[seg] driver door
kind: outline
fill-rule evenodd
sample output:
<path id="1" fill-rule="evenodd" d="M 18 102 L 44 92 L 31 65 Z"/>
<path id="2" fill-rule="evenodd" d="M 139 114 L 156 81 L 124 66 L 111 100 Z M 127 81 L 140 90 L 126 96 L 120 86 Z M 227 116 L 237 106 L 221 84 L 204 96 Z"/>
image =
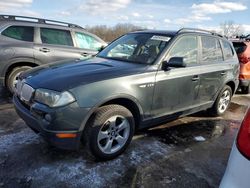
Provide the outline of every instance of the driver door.
<path id="1" fill-rule="evenodd" d="M 198 54 L 198 41 L 197 36 L 187 35 L 182 36 L 175 41 L 165 59 L 167 62 L 173 57 L 183 57 L 185 62 L 187 66 L 183 68 L 170 68 L 166 71 L 162 69 L 158 71 L 156 75 L 155 90 L 153 99 L 152 110 L 152 115 L 155 117 L 161 117 L 166 115 L 173 114 L 179 112 L 178 116 L 181 116 L 182 111 L 186 110 L 190 108 L 197 103 L 197 100 L 199 88 L 199 77 Z"/>

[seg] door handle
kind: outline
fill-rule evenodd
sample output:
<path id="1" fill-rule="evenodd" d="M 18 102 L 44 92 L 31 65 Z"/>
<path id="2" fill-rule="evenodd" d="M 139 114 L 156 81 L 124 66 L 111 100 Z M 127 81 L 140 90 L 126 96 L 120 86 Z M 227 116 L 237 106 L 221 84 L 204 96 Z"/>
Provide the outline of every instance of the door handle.
<path id="1" fill-rule="evenodd" d="M 223 76 L 226 75 L 226 72 L 224 71 L 220 73 L 222 77 Z"/>
<path id="2" fill-rule="evenodd" d="M 85 57 L 91 55 L 85 52 L 81 54 L 81 55 Z"/>
<path id="3" fill-rule="evenodd" d="M 196 81 L 200 79 L 198 75 L 194 76 L 193 75 L 192 81 Z"/>
<path id="4" fill-rule="evenodd" d="M 45 53 L 50 52 L 50 49 L 46 48 L 41 48 L 38 50 Z"/>

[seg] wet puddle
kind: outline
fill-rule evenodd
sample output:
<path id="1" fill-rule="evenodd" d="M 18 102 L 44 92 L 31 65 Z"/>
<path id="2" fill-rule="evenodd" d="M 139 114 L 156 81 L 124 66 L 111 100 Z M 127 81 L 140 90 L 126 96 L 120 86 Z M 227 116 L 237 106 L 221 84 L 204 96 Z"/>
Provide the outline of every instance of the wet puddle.
<path id="1" fill-rule="evenodd" d="M 189 145 L 191 145 L 198 142 L 202 142 L 217 138 L 221 136 L 225 133 L 226 127 L 226 126 L 230 126 L 232 123 L 231 121 L 223 120 L 202 120 L 198 121 L 190 122 L 187 123 L 176 125 L 172 127 L 168 127 L 164 128 L 156 129 L 146 131 L 146 134 L 151 137 L 155 137 L 159 139 L 162 142 L 169 145 L 183 146 L 185 147 Z M 233 124 L 234 128 L 238 128 L 240 123 L 236 122 Z"/>

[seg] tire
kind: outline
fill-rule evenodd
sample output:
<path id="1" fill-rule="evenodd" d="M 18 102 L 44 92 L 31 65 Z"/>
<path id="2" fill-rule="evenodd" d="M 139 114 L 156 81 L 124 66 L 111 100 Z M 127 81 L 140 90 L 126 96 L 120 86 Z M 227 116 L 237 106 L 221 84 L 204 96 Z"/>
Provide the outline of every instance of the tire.
<path id="1" fill-rule="evenodd" d="M 209 109 L 209 113 L 214 116 L 219 116 L 223 115 L 228 108 L 231 101 L 232 94 L 232 90 L 231 87 L 230 87 L 226 85 L 221 91 L 217 97 L 217 98 L 212 108 Z"/>
<path id="2" fill-rule="evenodd" d="M 6 79 L 6 86 L 8 90 L 12 93 L 14 93 L 15 89 L 15 85 L 18 77 L 22 72 L 32 68 L 33 67 L 27 66 L 20 66 L 22 67 L 17 67 L 12 70 L 11 71 L 8 75 Z"/>
<path id="3" fill-rule="evenodd" d="M 108 105 L 99 108 L 94 114 L 91 118 L 88 124 L 84 135 L 85 137 L 84 139 L 86 143 L 86 147 L 90 150 L 92 155 L 99 160 L 110 160 L 116 157 L 122 153 L 127 148 L 131 141 L 134 133 L 135 125 L 133 116 L 131 112 L 126 108 L 122 106 L 118 105 Z"/>
<path id="4" fill-rule="evenodd" d="M 244 94 L 249 94 L 250 92 L 250 86 L 241 86 L 241 93 Z"/>

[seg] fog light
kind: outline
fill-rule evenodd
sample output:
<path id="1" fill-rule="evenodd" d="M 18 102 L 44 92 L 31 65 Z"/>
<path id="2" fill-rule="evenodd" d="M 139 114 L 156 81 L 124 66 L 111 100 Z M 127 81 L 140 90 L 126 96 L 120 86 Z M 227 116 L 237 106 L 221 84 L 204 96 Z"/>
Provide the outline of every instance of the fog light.
<path id="1" fill-rule="evenodd" d="M 44 118 L 45 118 L 46 121 L 51 122 L 52 120 L 52 118 L 50 114 L 46 114 Z"/>

